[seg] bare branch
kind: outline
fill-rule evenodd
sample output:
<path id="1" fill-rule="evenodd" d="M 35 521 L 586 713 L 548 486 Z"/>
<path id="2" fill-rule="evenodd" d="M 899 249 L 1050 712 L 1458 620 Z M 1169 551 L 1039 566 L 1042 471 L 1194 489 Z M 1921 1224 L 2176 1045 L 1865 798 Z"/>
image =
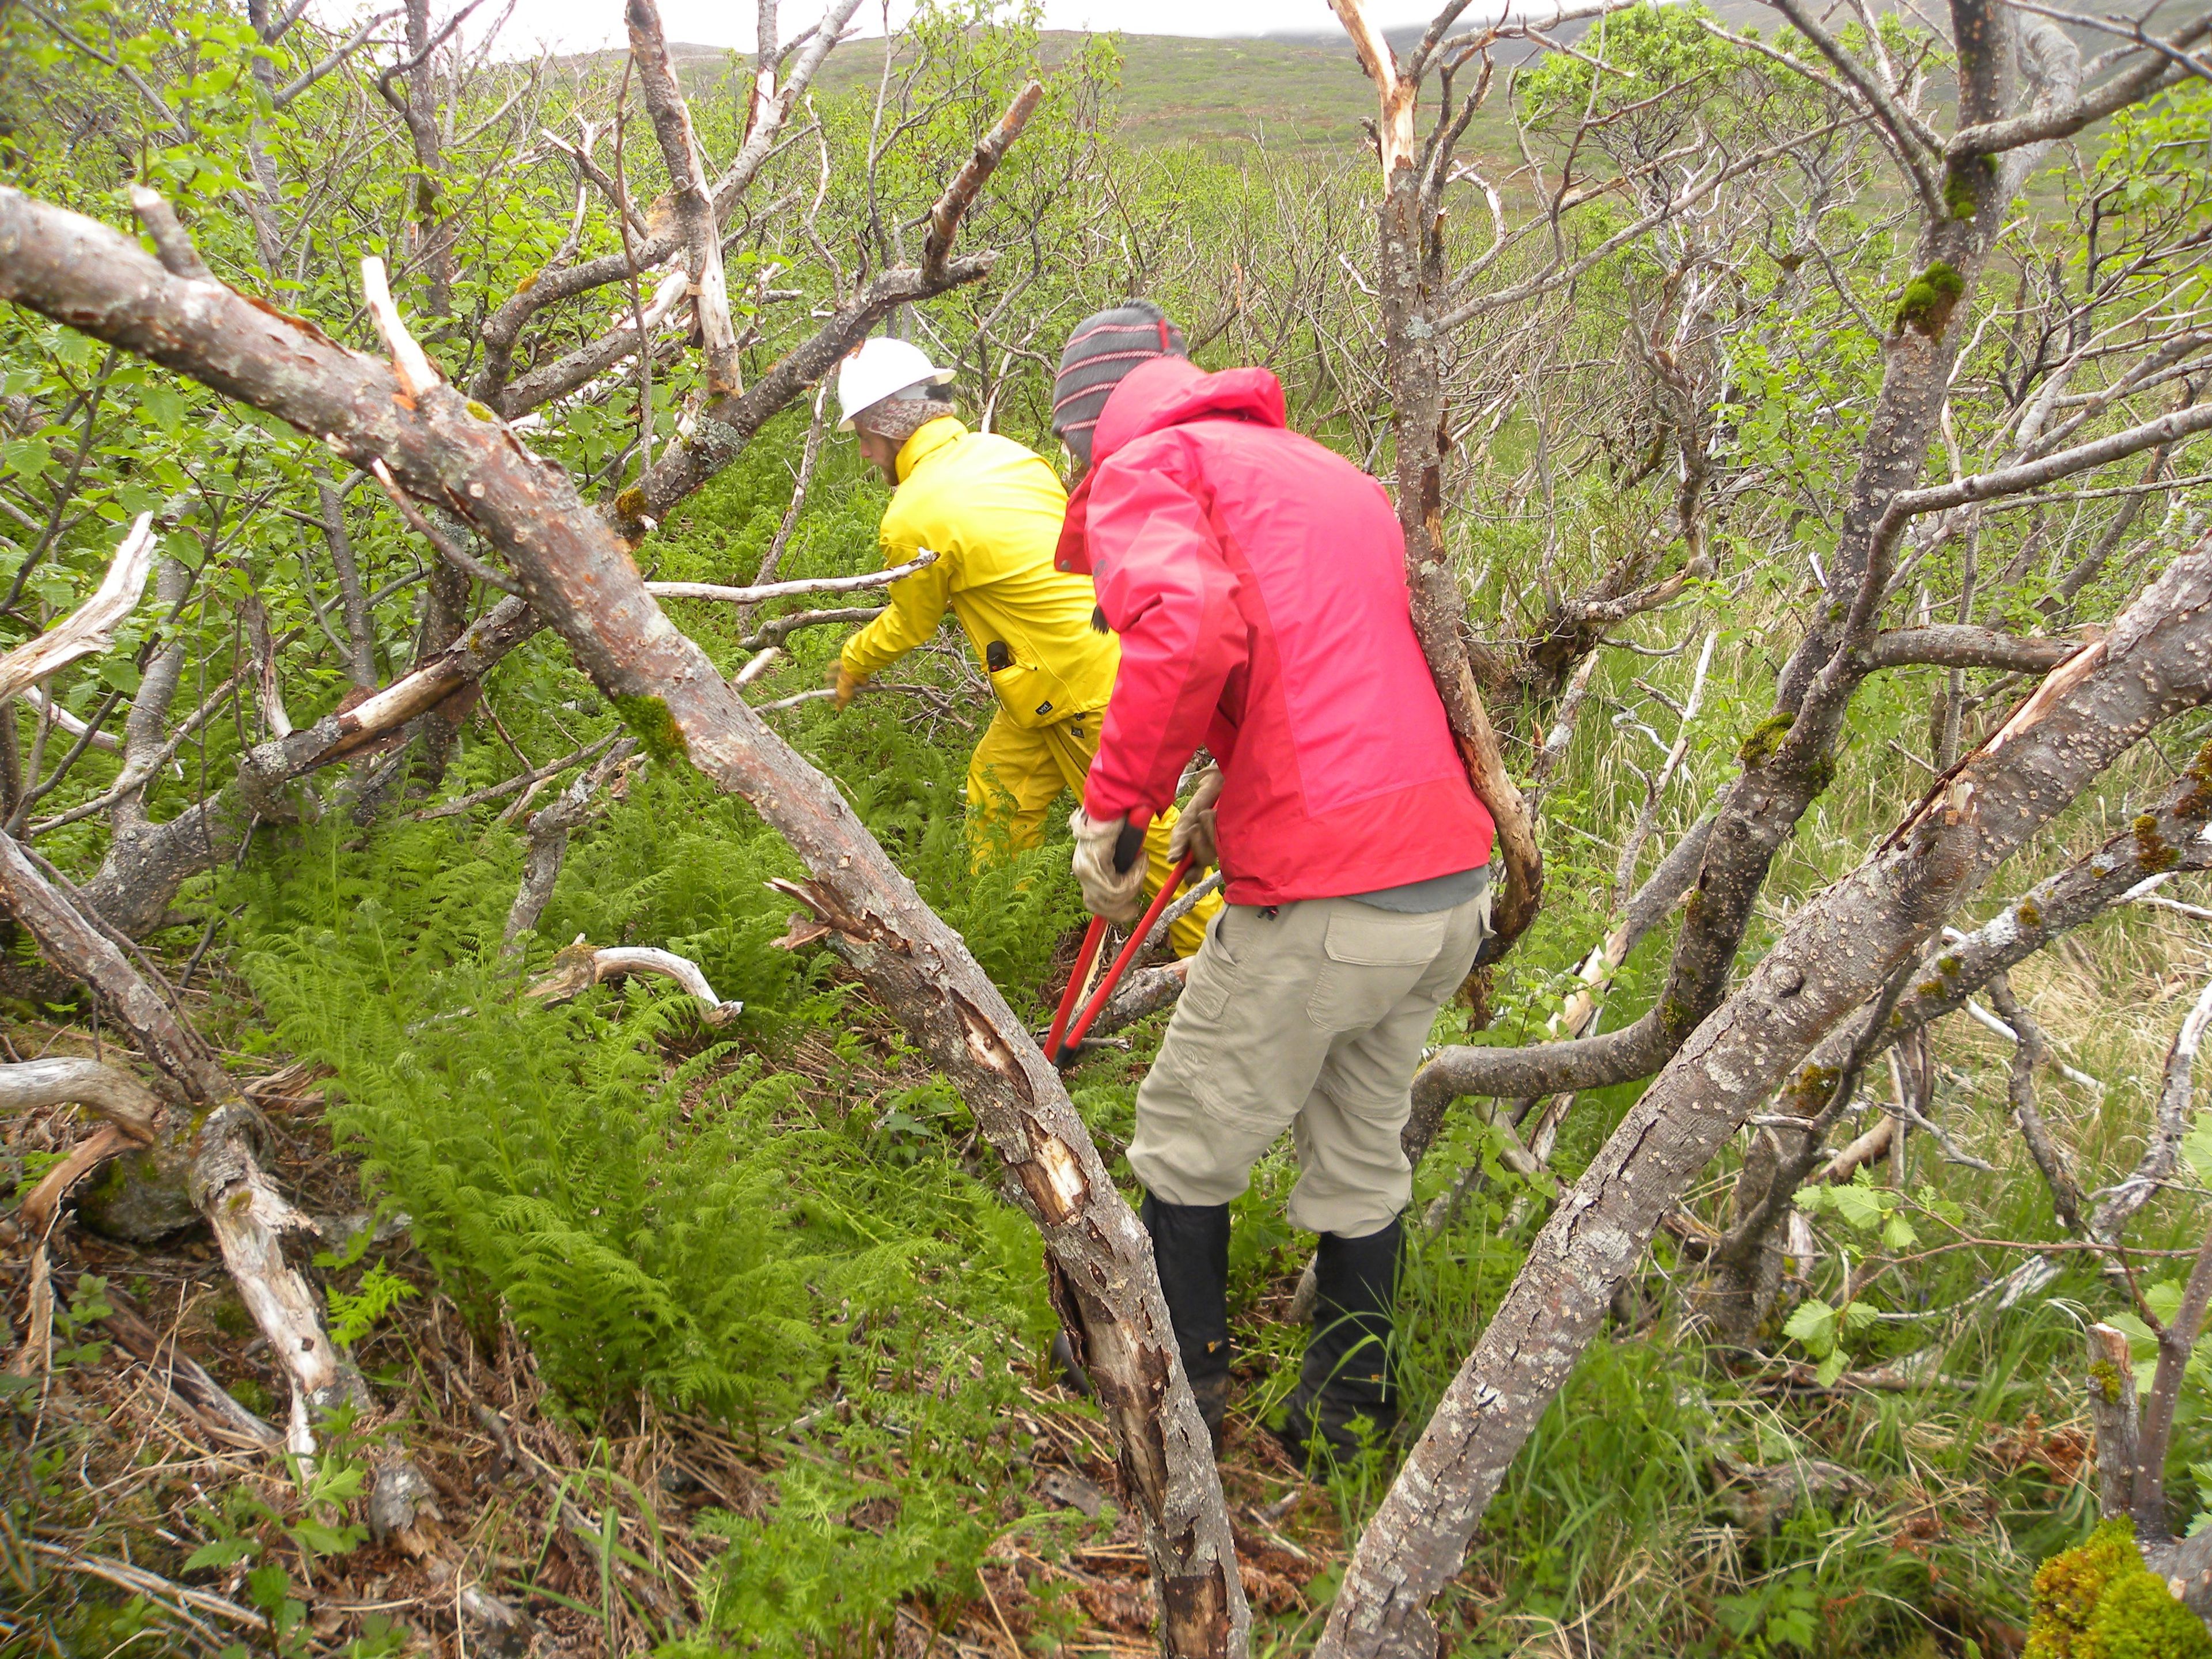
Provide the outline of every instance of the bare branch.
<path id="1" fill-rule="evenodd" d="M 164 1110 L 161 1100 L 137 1077 L 112 1065 L 82 1058 L 46 1058 L 0 1066 L 0 1112 L 19 1112 L 48 1105 L 76 1104 L 91 1110 L 139 1144 L 151 1144 Z"/>
<path id="2" fill-rule="evenodd" d="M 1797 913 L 1737 994 L 1703 1024 L 1629 1112 L 1571 1194 L 1560 1203 L 1362 1537 L 1318 1651 L 1330 1656 L 1425 1653 L 1437 1638 L 1426 1604 L 1458 1571 L 1467 1541 L 1510 1464 L 1569 1374 L 1665 1213 L 1776 1083 L 1898 971 L 1929 920 L 1954 906 L 2159 722 L 2212 700 L 2212 662 L 2200 645 L 2212 608 L 2212 540 L 2179 559 L 2116 623 L 2102 660 L 2021 725 L 2004 754 L 1981 753 L 1947 791 L 1947 811 L 1932 819 L 1917 815 L 1902 845 L 1893 843 Z"/>
<path id="3" fill-rule="evenodd" d="M 2015 1048 L 2008 1079 L 2008 1097 L 2016 1123 L 2051 1196 L 2055 1214 L 2069 1232 L 2079 1237 L 2087 1237 L 2081 1212 L 2081 1192 L 2052 1139 L 2036 1103 L 2034 1073 L 2048 1059 L 2048 1044 L 2039 1027 L 2014 994 L 2006 975 L 1993 975 L 1988 984 L 1995 1006 L 2015 1033 Z"/>
<path id="4" fill-rule="evenodd" d="M 625 14 L 632 55 L 636 63 L 642 92 L 673 187 L 676 214 L 684 238 L 690 264 L 690 288 L 707 362 L 707 394 L 711 400 L 730 397 L 741 391 L 737 336 L 732 319 L 720 246 L 720 223 L 690 114 L 668 55 L 656 0 L 627 0 Z"/>
<path id="5" fill-rule="evenodd" d="M 2047 673 L 2081 649 L 2081 641 L 2039 637 L 2022 637 L 1978 627 L 1953 624 L 1934 624 L 1917 629 L 1890 630 L 1877 635 L 1869 650 L 1876 668 L 1931 665 L 1955 668 L 1990 668 L 2037 674 Z"/>
<path id="6" fill-rule="evenodd" d="M 940 556 L 935 551 L 922 548 L 912 560 L 884 570 L 838 577 L 795 579 L 748 586 L 731 586 L 695 582 L 648 582 L 647 591 L 659 599 L 688 599 L 750 605 L 777 598 L 808 593 L 854 592 L 885 586 L 930 566 Z"/>
<path id="7" fill-rule="evenodd" d="M 2202 17 L 2155 44 L 2156 50 L 2146 61 L 2087 94 L 2048 107 L 2039 107 L 2016 116 L 1967 125 L 1956 131 L 1945 149 L 1954 161 L 2000 154 L 2074 135 L 2124 107 L 2139 102 L 2189 78 L 2191 72 L 2185 62 L 2176 61 L 2191 46 L 2212 33 L 2212 17 Z"/>
<path id="8" fill-rule="evenodd" d="M 2091 1237 L 2109 1243 L 2118 1243 L 2129 1221 L 2179 1165 L 2179 1147 L 2194 1121 L 2193 1068 L 2206 1032 L 2212 1028 L 2212 981 L 2209 981 L 2177 1032 L 2165 1062 L 2161 1090 L 2155 1106 L 2152 1128 L 2142 1157 L 2129 1177 L 2102 1195 L 2088 1222 Z"/>
<path id="9" fill-rule="evenodd" d="M 941 284 L 946 279 L 946 264 L 961 219 L 981 188 L 1024 129 L 1042 98 L 1042 84 L 1033 79 L 1025 84 L 1000 119 L 976 145 L 970 157 L 929 211 L 922 265 L 924 281 Z"/>
<path id="10" fill-rule="evenodd" d="M 732 1022 L 743 1010 L 743 1002 L 720 1000 L 696 963 L 661 949 L 645 947 L 592 947 L 582 934 L 556 954 L 549 972 L 531 986 L 526 994 L 549 1007 L 569 1001 L 593 985 L 612 978 L 643 973 L 672 979 L 702 1005 L 702 1017 L 708 1024 L 718 1027 Z"/>

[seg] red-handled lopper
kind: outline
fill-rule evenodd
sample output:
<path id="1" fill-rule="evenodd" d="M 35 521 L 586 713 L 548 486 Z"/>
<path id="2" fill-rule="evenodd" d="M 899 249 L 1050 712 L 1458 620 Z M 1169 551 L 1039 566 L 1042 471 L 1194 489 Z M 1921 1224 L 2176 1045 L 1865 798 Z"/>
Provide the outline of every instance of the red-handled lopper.
<path id="1" fill-rule="evenodd" d="M 1193 869 L 1194 858 L 1187 854 L 1176 866 L 1078 1016 L 1070 1019 L 1102 945 L 1108 923 L 1095 916 L 1087 929 L 1071 975 L 1042 1047 L 1047 1059 L 1057 1066 L 1073 1057 L 1080 1043 L 1137 955 L 1146 939 Z M 1117 847 L 1116 867 L 1127 868 Z M 1141 851 L 1141 837 L 1138 838 L 1135 850 Z"/>

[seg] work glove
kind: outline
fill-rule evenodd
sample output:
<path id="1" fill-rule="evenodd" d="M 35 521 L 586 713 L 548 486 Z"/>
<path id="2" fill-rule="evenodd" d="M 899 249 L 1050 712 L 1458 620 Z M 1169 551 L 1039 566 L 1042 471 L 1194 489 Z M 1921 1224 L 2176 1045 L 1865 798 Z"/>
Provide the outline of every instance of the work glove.
<path id="1" fill-rule="evenodd" d="M 1126 815 L 1101 822 L 1079 807 L 1071 816 L 1070 825 L 1076 843 L 1073 864 L 1086 908 L 1095 915 L 1127 929 L 1145 913 L 1143 883 L 1146 862 L 1140 853 L 1127 872 L 1118 872 L 1114 865 L 1116 846 L 1129 824 Z"/>
<path id="2" fill-rule="evenodd" d="M 825 684 L 833 693 L 834 706 L 841 711 L 847 708 L 864 681 L 853 676 L 841 657 L 833 659 L 825 676 Z"/>
<path id="3" fill-rule="evenodd" d="M 1170 862 L 1178 862 L 1187 854 L 1193 855 L 1196 868 L 1210 867 L 1218 863 L 1216 835 L 1216 805 L 1224 787 L 1224 775 L 1218 763 L 1210 763 L 1200 775 L 1193 798 L 1170 830 L 1168 851 Z"/>

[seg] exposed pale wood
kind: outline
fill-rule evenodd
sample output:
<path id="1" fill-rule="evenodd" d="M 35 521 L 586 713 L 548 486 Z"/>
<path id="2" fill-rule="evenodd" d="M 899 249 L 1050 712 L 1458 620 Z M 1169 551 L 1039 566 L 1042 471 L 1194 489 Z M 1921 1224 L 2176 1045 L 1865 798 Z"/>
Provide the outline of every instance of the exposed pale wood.
<path id="1" fill-rule="evenodd" d="M 703 158 L 689 108 L 669 56 L 656 0 L 627 0 L 624 15 L 631 52 L 646 103 L 672 185 L 677 221 L 684 237 L 689 268 L 689 289 L 706 359 L 708 398 L 719 400 L 743 391 L 738 368 L 738 342 L 732 319 L 720 243 L 720 228 Z"/>
<path id="2" fill-rule="evenodd" d="M 369 255 L 360 262 L 364 300 L 391 356 L 403 393 L 413 398 L 441 383 L 441 377 L 404 324 L 391 293 L 382 258 Z"/>
<path id="3" fill-rule="evenodd" d="M 83 738 L 89 729 L 88 723 L 53 701 L 41 686 L 33 685 L 26 688 L 17 695 L 27 704 L 54 722 L 61 730 L 75 738 Z M 91 734 L 91 743 L 94 747 L 114 752 L 121 748 L 121 741 L 112 733 L 100 730 Z"/>
<path id="4" fill-rule="evenodd" d="M 118 1066 L 86 1057 L 49 1057 L 0 1066 L 0 1112 L 18 1112 L 42 1106 L 71 1103 L 90 1109 L 141 1145 L 153 1142 L 163 1112 L 161 1099 L 137 1077 Z"/>
<path id="5" fill-rule="evenodd" d="M 751 605 L 772 599 L 809 593 L 851 592 L 886 586 L 933 564 L 940 556 L 925 548 L 912 559 L 886 569 L 845 576 L 802 579 L 738 586 L 696 582 L 659 581 L 645 583 L 646 590 L 658 599 L 693 599 Z"/>
<path id="6" fill-rule="evenodd" d="M 83 658 L 107 649 L 114 628 L 138 605 L 152 564 L 154 544 L 151 514 L 140 514 L 118 548 L 95 593 L 52 629 L 0 657 L 0 701 L 13 696 Z"/>
<path id="7" fill-rule="evenodd" d="M 720 1000 L 697 964 L 686 958 L 655 947 L 592 947 L 582 934 L 556 954 L 549 972 L 531 986 L 526 994 L 548 1006 L 568 1001 L 592 986 L 612 978 L 641 974 L 672 980 L 702 1005 L 702 1017 L 709 1025 L 725 1025 L 743 1012 L 743 1002 Z"/>

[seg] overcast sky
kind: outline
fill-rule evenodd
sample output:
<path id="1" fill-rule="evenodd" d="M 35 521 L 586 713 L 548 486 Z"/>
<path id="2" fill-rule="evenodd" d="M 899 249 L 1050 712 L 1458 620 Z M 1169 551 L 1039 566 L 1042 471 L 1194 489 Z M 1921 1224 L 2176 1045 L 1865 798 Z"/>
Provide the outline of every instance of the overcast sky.
<path id="1" fill-rule="evenodd" d="M 1334 32 L 1337 26 L 1326 0 L 1044 0 L 1045 24 L 1048 27 L 1214 36 L 1288 32 Z M 614 46 L 623 40 L 622 0 L 520 0 L 502 37 L 518 50 L 542 42 L 562 52 Z M 738 0 L 659 0 L 668 39 L 685 43 L 750 48 L 755 7 Z M 1436 0 L 1381 0 L 1373 11 L 1384 26 L 1428 20 Z M 795 33 L 818 13 L 807 0 L 785 0 L 785 32 Z M 865 0 L 859 21 L 880 33 L 880 0 Z M 910 9 L 908 0 L 893 0 L 894 22 Z"/>

